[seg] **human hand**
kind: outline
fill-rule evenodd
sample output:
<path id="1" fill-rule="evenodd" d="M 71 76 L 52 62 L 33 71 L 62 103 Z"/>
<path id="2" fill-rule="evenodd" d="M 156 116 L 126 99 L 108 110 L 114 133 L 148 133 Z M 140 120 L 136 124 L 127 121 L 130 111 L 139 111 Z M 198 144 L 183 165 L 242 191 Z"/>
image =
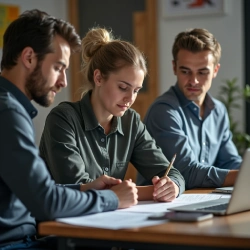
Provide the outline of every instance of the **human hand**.
<path id="1" fill-rule="evenodd" d="M 154 188 L 153 195 L 153 199 L 157 201 L 169 202 L 174 200 L 177 196 L 179 193 L 179 188 L 170 178 L 166 176 L 167 177 L 158 178 L 160 177 L 156 176 L 152 179 L 152 181 Z"/>
<path id="2" fill-rule="evenodd" d="M 132 206 L 137 204 L 138 202 L 138 195 L 137 193 L 138 191 L 135 184 L 130 180 L 126 180 L 119 184 L 112 187 L 111 188 L 111 189 L 117 196 L 119 200 L 119 203 L 118 208 L 124 208 Z"/>
<path id="3" fill-rule="evenodd" d="M 121 184 L 123 182 L 119 179 L 115 179 L 117 178 L 110 177 L 106 175 L 103 175 L 101 176 L 92 182 L 85 184 L 81 185 L 81 191 L 85 191 L 90 189 L 94 189 L 99 190 L 106 189 L 110 188 L 115 185 Z"/>
<path id="4" fill-rule="evenodd" d="M 227 175 L 222 186 L 226 187 L 229 186 L 233 186 L 235 183 L 239 170 L 230 170 Z"/>

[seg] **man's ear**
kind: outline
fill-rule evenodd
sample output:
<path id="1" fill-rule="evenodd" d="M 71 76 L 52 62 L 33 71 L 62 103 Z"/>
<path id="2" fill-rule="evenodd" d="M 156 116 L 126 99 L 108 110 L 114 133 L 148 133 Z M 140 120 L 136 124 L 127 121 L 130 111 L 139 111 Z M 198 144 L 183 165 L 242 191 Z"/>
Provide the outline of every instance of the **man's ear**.
<path id="1" fill-rule="evenodd" d="M 213 78 L 215 78 L 216 77 L 218 72 L 220 68 L 220 64 L 218 63 L 219 64 L 215 65 L 214 69 Z"/>
<path id="2" fill-rule="evenodd" d="M 31 47 L 27 47 L 25 48 L 24 48 L 21 54 L 21 60 L 24 66 L 28 69 L 32 69 L 36 66 L 37 62 L 37 58 L 35 53 L 33 49 Z"/>
<path id="3" fill-rule="evenodd" d="M 95 69 L 97 70 L 94 70 L 94 81 L 96 86 L 101 86 L 101 82 L 102 78 L 101 71 L 99 69 Z"/>

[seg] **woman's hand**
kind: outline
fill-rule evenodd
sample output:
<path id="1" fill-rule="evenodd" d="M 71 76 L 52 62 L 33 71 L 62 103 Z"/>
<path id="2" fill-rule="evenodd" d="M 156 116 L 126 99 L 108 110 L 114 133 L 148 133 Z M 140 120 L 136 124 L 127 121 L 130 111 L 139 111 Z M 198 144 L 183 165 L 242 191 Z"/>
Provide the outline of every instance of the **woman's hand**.
<path id="1" fill-rule="evenodd" d="M 156 176 L 152 179 L 153 186 L 154 184 L 153 198 L 154 200 L 159 201 L 167 202 L 172 201 L 178 196 L 179 192 L 179 188 L 170 178 L 166 176 L 167 177 L 158 178 L 160 177 Z"/>

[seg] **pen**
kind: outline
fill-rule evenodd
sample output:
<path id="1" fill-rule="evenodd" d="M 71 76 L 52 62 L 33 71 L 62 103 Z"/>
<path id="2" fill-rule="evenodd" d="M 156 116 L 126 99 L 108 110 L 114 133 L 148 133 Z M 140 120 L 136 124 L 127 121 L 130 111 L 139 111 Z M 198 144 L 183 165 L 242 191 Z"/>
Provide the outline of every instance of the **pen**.
<path id="1" fill-rule="evenodd" d="M 176 153 L 171 160 L 167 169 L 164 175 L 165 178 L 168 174 L 175 160 L 176 156 Z"/>

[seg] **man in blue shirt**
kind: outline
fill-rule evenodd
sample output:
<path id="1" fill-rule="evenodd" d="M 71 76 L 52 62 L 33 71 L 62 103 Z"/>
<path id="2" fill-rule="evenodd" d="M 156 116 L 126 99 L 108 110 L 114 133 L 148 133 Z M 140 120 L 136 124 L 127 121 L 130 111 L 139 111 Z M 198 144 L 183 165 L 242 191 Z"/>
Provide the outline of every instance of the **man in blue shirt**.
<path id="1" fill-rule="evenodd" d="M 53 101 L 55 96 L 62 88 L 67 86 L 66 71 L 69 66 L 69 60 L 71 53 L 76 51 L 80 48 L 81 42 L 80 38 L 76 33 L 74 27 L 65 21 L 58 19 L 38 10 L 25 11 L 17 20 L 9 25 L 4 35 L 4 41 L 1 65 L 0 88 L 0 222 L 0 249 L 49 249 L 46 242 L 36 240 L 36 220 L 53 220 L 59 217 L 67 217 L 102 212 L 130 206 L 137 204 L 137 190 L 134 183 L 130 181 L 123 181 L 111 177 L 103 176 L 88 184 L 72 185 L 68 189 L 67 185 L 55 185 L 35 145 L 33 124 L 32 120 L 38 112 L 31 103 L 31 99 L 45 107 L 50 105 Z M 106 190 L 94 190 L 107 188 L 112 187 Z"/>
<path id="2" fill-rule="evenodd" d="M 213 35 L 205 29 L 194 29 L 188 31 L 182 32 L 177 35 L 172 48 L 173 60 L 173 71 L 177 78 L 177 83 L 166 92 L 155 100 L 149 109 L 147 113 L 144 121 L 148 130 L 162 149 L 166 157 L 170 160 L 175 153 L 177 156 L 174 165 L 181 173 L 184 177 L 187 189 L 198 187 L 209 187 L 232 186 L 234 183 L 242 160 L 232 140 L 232 135 L 229 129 L 229 121 L 227 111 L 225 107 L 222 103 L 211 96 L 208 92 L 214 79 L 219 71 L 220 66 L 219 62 L 221 54 L 221 47 Z"/>

